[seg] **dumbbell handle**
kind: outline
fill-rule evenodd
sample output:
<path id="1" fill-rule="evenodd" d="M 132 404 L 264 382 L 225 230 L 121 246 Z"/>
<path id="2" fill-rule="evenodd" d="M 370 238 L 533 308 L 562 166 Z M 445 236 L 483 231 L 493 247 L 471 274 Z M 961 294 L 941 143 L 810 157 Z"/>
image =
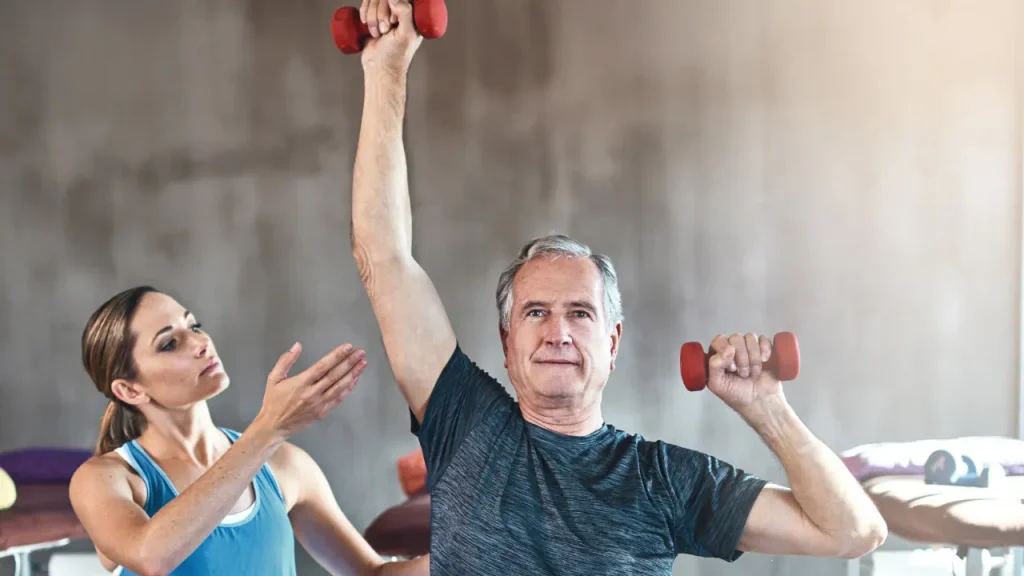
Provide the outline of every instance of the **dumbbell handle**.
<path id="1" fill-rule="evenodd" d="M 358 9 L 351 6 L 336 9 L 331 24 L 332 34 L 337 48 L 345 54 L 353 54 L 361 52 L 365 41 L 371 37 L 367 24 L 361 21 Z M 414 24 L 419 33 L 425 38 L 434 39 L 443 36 L 447 28 L 448 18 L 446 5 L 444 0 L 412 0 Z"/>
<path id="2" fill-rule="evenodd" d="M 762 364 L 762 368 L 769 371 L 780 381 L 791 381 L 796 379 L 799 374 L 800 364 L 799 346 L 796 336 L 791 332 L 780 332 L 775 335 L 772 353 L 767 362 Z M 699 391 L 706 387 L 709 373 L 708 363 L 713 354 L 705 350 L 702 344 L 698 342 L 687 342 L 680 348 L 680 372 L 686 388 L 691 391 Z"/>

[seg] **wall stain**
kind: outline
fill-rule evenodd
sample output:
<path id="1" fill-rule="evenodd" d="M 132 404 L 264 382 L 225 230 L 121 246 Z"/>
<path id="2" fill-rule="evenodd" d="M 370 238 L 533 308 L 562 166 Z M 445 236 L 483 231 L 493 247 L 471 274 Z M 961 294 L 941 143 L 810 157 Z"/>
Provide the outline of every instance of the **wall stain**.
<path id="1" fill-rule="evenodd" d="M 487 35 L 487 42 L 477 43 L 471 49 L 477 52 L 474 76 L 488 92 L 511 98 L 546 87 L 553 80 L 554 70 L 552 33 L 552 21 L 559 17 L 557 3 L 549 0 L 520 0 L 513 2 L 479 2 L 474 5 L 478 15 L 475 19 Z"/>
<path id="2" fill-rule="evenodd" d="M 205 155 L 198 154 L 186 148 L 180 148 L 152 156 L 137 163 L 113 156 L 99 156 L 88 173 L 73 180 L 65 189 L 68 196 L 92 194 L 120 183 L 133 182 L 142 191 L 154 194 L 173 184 L 198 180 L 256 175 L 309 175 L 322 173 L 321 151 L 333 141 L 334 131 L 326 125 L 295 130 L 285 135 L 277 144 L 265 146 L 253 145 Z"/>
<path id="3" fill-rule="evenodd" d="M 79 266 L 87 267 L 101 274 L 113 274 L 115 269 L 114 253 L 115 231 L 115 209 L 112 187 L 91 190 L 87 193 L 69 192 L 64 198 L 61 221 L 67 257 Z"/>
<path id="4" fill-rule="evenodd" d="M 332 42 L 329 25 L 334 9 L 343 3 L 314 2 L 284 3 L 277 0 L 247 0 L 242 8 L 252 39 L 249 52 L 252 72 L 247 79 L 248 110 L 251 132 L 256 142 L 278 141 L 294 122 L 289 113 L 289 67 L 298 62 L 309 70 L 320 72 L 337 68 L 336 60 L 342 57 Z M 325 90 L 330 84 L 318 76 L 317 88 L 320 99 L 333 105 L 332 98 Z M 361 77 L 352 84 L 358 87 L 362 86 Z M 316 111 L 316 116 L 323 116 L 322 111 Z"/>
<path id="5" fill-rule="evenodd" d="M 0 83 L 0 102 L 4 103 L 3 119 L 0 123 L 0 156 L 16 156 L 26 152 L 27 144 L 39 137 L 48 97 L 48 87 L 44 76 L 47 69 L 39 64 L 38 56 L 31 49 L 32 44 L 27 42 L 25 26 L 4 26 L 4 33 L 0 33 L 0 72 L 5 80 Z"/>

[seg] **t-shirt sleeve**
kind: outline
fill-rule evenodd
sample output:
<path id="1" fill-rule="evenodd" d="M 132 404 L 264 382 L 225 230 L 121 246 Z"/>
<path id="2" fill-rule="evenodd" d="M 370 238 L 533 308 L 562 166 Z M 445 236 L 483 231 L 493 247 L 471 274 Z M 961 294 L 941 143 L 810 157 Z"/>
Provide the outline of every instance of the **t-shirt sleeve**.
<path id="1" fill-rule="evenodd" d="M 481 420 L 493 410 L 511 407 L 514 402 L 498 381 L 482 370 L 465 355 L 457 344 L 452 355 L 440 375 L 428 400 L 422 423 L 418 423 L 410 410 L 411 430 L 419 439 L 427 469 L 427 490 L 432 490 L 463 441 Z"/>
<path id="2" fill-rule="evenodd" d="M 658 453 L 662 475 L 666 480 L 671 510 L 673 537 L 677 554 L 717 558 L 731 562 L 743 556 L 737 547 L 751 510 L 755 501 L 767 482 L 710 455 L 664 443 L 658 441 Z"/>

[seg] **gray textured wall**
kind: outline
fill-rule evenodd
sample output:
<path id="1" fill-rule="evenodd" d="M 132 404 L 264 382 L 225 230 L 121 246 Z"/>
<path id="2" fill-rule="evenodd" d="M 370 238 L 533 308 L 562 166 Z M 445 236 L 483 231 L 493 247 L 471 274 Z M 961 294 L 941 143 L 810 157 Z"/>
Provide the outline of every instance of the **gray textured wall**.
<path id="1" fill-rule="evenodd" d="M 750 430 L 710 395 L 685 393 L 675 361 L 681 341 L 737 330 L 798 332 L 806 366 L 788 396 L 812 428 L 837 451 L 864 442 L 958 435 L 1015 433 L 1021 134 L 1016 45 L 1021 42 L 1019 3 L 1005 0 L 821 3 L 814 0 L 741 1 L 451 0 L 448 37 L 424 44 L 411 73 L 408 132 L 417 254 L 440 290 L 463 344 L 478 362 L 503 377 L 492 294 L 499 269 L 525 239 L 554 230 L 570 232 L 614 257 L 621 273 L 627 319 L 621 359 L 605 399 L 607 418 L 618 426 L 713 453 L 778 481 L 782 470 Z M 30 444 L 91 445 L 104 403 L 80 369 L 77 341 L 88 312 L 117 289 L 152 282 L 183 298 L 214 334 L 234 384 L 212 407 L 222 424 L 243 428 L 260 406 L 265 376 L 278 354 L 297 338 L 307 345 L 306 361 L 347 339 L 369 348 L 371 367 L 360 388 L 330 419 L 295 438 L 324 465 L 343 507 L 359 528 L 401 497 L 393 460 L 416 445 L 349 250 L 349 185 L 363 92 L 359 61 L 336 53 L 326 28 L 334 3 L 261 0 L 94 2 L 19 0 L 0 8 L 0 450 Z M 734 564 L 681 558 L 676 572 L 697 575 L 840 575 L 839 563 L 749 556 Z"/>

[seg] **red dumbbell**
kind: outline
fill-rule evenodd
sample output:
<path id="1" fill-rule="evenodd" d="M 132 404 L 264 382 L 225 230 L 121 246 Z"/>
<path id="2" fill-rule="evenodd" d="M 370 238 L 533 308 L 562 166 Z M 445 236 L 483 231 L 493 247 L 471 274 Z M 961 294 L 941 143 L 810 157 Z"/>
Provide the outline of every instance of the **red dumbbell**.
<path id="1" fill-rule="evenodd" d="M 336 9 L 331 24 L 331 28 L 334 41 L 339 50 L 346 54 L 353 54 L 361 52 L 365 41 L 371 37 L 367 24 L 361 21 L 358 8 L 350 6 Z M 435 39 L 444 35 L 448 22 L 448 15 L 444 0 L 412 0 L 413 14 L 415 27 L 424 38 Z"/>
<path id="2" fill-rule="evenodd" d="M 796 335 L 791 332 L 780 332 L 775 335 L 772 353 L 767 363 L 762 365 L 763 369 L 769 370 L 779 381 L 791 381 L 796 379 L 799 374 L 800 364 L 800 356 L 798 343 Z M 700 391 L 706 387 L 709 372 L 708 363 L 710 358 L 713 354 L 706 352 L 702 344 L 698 342 L 688 342 L 682 345 L 680 352 L 680 370 L 685 387 L 691 391 Z"/>

